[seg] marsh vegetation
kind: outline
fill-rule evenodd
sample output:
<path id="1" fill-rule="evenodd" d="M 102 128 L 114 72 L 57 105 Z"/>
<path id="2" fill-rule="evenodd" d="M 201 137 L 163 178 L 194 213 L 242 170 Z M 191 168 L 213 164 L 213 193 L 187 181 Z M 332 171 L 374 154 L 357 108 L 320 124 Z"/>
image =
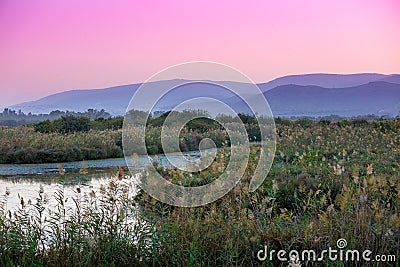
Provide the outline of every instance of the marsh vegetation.
<path id="1" fill-rule="evenodd" d="M 399 259 L 400 235 L 400 149 L 399 120 L 370 122 L 362 121 L 318 122 L 277 120 L 277 129 L 277 152 L 270 172 L 261 187 L 253 193 L 249 192 L 248 185 L 257 162 L 260 147 L 253 145 L 245 175 L 232 191 L 217 201 L 205 206 L 194 208 L 181 208 L 163 204 L 142 191 L 132 195 L 129 187 L 136 179 L 122 170 L 115 172 L 99 190 L 87 191 L 77 186 L 73 197 L 65 200 L 62 183 L 56 192 L 46 192 L 38 187 L 37 198 L 28 203 L 21 192 L 21 202 L 17 210 L 11 211 L 7 210 L 7 198 L 10 192 L 3 188 L 0 209 L 0 265 L 5 266 L 257 266 L 287 266 L 279 261 L 258 261 L 255 254 L 266 245 L 274 250 L 313 249 L 320 252 L 330 246 L 335 248 L 338 238 L 346 238 L 349 249 L 370 249 L 374 255 L 396 255 Z M 190 175 L 174 168 L 157 167 L 164 177 L 174 183 L 195 186 L 216 178 L 224 170 L 229 157 L 229 150 L 222 147 L 217 158 L 205 171 Z M 335 263 L 325 259 L 324 266 L 355 266 L 354 262 Z M 47 198 L 56 198 L 56 205 L 48 206 Z M 320 263 L 302 262 L 303 266 L 315 266 Z M 33 129 L 15 128 L 21 130 L 34 134 Z M 361 262 L 357 264 L 374 266 L 373 263 Z M 392 267 L 399 263 L 391 262 Z"/>

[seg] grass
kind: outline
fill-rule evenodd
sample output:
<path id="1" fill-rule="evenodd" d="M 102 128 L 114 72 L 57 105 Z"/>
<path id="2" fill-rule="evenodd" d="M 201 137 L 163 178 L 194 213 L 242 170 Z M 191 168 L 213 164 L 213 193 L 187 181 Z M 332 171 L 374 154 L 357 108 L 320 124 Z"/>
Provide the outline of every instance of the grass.
<path id="1" fill-rule="evenodd" d="M 91 120 L 85 117 L 64 116 L 54 121 L 47 120 L 29 126 L 9 127 L 0 127 L 0 164 L 55 163 L 123 157 L 122 142 L 122 131 L 123 117 L 105 119 Z M 180 151 L 190 151 L 197 150 L 200 141 L 205 138 L 211 138 L 215 143 L 217 147 L 221 147 L 224 142 L 229 140 L 226 131 L 217 123 L 205 118 L 198 118 L 190 121 L 183 129 L 176 128 L 180 135 Z M 159 154 L 164 152 L 161 143 L 161 128 L 169 112 L 159 117 L 151 118 L 147 121 L 146 136 L 146 145 L 147 151 L 141 151 L 140 154 Z M 133 110 L 127 118 L 128 123 L 124 130 L 125 140 L 129 140 L 131 148 L 141 143 L 140 136 L 142 125 L 137 123 L 146 117 L 146 113 Z M 261 135 L 253 117 L 239 114 L 245 125 L 250 141 L 259 140 Z M 173 120 L 179 120 L 192 116 L 191 111 L 173 112 Z M 233 119 L 230 117 L 220 117 L 227 122 Z M 125 153 L 129 154 L 127 147 Z M 204 114 L 199 111 L 199 115 Z"/>
<path id="2" fill-rule="evenodd" d="M 90 130 L 86 132 L 60 133 L 43 133 L 37 132 L 31 127 L 22 126 L 16 127 L 0 127 L 0 164 L 45 163 L 54 163 L 111 158 L 123 157 L 122 142 L 122 129 L 114 130 Z M 182 151 L 190 151 L 198 149 L 198 145 L 201 139 L 208 137 L 214 139 L 219 148 L 227 137 L 225 131 L 218 129 L 213 129 L 203 133 L 184 129 L 181 133 L 181 147 Z M 154 127 L 150 126 L 146 136 L 147 150 L 149 154 L 157 154 L 162 153 L 161 136 L 161 127 Z M 141 129 L 134 126 L 129 129 L 129 138 L 133 146 L 140 141 L 137 133 Z"/>
<path id="3" fill-rule="evenodd" d="M 57 133 L 43 133 L 37 132 L 31 127 L 19 126 L 21 127 L 0 127 L 0 163 L 18 164 L 19 163 L 35 163 L 58 162 L 79 161 L 84 160 L 108 158 L 122 157 L 122 151 L 120 146 L 121 142 L 121 130 L 111 130 L 97 131 L 91 130 L 87 132 L 79 132 L 67 134 Z"/>
<path id="4" fill-rule="evenodd" d="M 269 175 L 260 188 L 254 193 L 248 192 L 248 184 L 257 163 L 258 147 L 253 145 L 248 166 L 240 183 L 224 197 L 208 205 L 195 208 L 182 208 L 166 205 L 141 192 L 135 196 L 130 193 L 132 178 L 120 174 L 110 178 L 109 183 L 96 192 L 85 192 L 77 187 L 75 198 L 66 200 L 75 207 L 68 208 L 62 187 L 53 195 L 46 196 L 46 192 L 39 189 L 37 199 L 31 204 L 22 201 L 18 211 L 11 212 L 6 209 L 7 191 L 0 206 L 0 266 L 288 266 L 288 262 L 281 262 L 277 260 L 260 262 L 255 255 L 266 245 L 271 249 L 300 250 L 313 249 L 319 252 L 330 247 L 336 248 L 336 240 L 344 237 L 348 243 L 347 248 L 372 251 L 372 255 L 397 255 L 397 262 L 389 262 L 387 266 L 398 266 L 400 254 L 400 145 L 399 130 L 394 122 L 372 123 L 289 122 L 285 121 L 277 124 L 278 145 L 275 160 Z M 159 169 L 163 176 L 172 181 L 196 185 L 215 179 L 221 172 L 229 157 L 228 150 L 221 150 L 219 159 L 207 169 L 191 177 L 176 169 Z M 303 266 L 377 266 L 372 262 L 334 262 L 326 259 L 322 262 L 302 262 Z M 58 199 L 57 207 L 46 206 L 48 196 Z"/>

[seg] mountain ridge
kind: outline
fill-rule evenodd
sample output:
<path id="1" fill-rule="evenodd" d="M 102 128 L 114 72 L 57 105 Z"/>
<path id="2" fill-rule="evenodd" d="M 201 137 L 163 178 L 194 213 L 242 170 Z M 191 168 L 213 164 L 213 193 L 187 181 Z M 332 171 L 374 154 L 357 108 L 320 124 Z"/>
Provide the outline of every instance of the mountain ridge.
<path id="1" fill-rule="evenodd" d="M 366 108 L 358 109 L 362 116 L 369 109 L 382 115 L 382 109 L 377 109 L 383 107 L 383 111 L 388 111 L 390 115 L 394 116 L 398 115 L 397 106 L 397 91 L 400 91 L 400 74 L 395 74 L 361 73 L 359 74 L 310 74 L 290 75 L 277 78 L 265 83 L 258 84 L 261 91 L 270 103 L 271 108 L 274 114 L 278 115 L 289 113 L 287 106 L 291 106 L 292 115 L 296 116 L 321 113 L 327 115 L 326 112 L 332 112 L 337 115 L 356 115 L 351 112 L 342 111 L 337 108 L 312 112 L 307 107 L 307 102 L 322 97 L 327 97 L 323 91 L 334 92 L 333 94 L 346 95 L 352 99 L 367 99 Z M 114 115 L 123 115 L 134 93 L 142 83 L 95 89 L 81 89 L 70 90 L 46 96 L 34 101 L 30 101 L 10 106 L 11 109 L 20 110 L 24 112 L 41 113 L 48 113 L 53 110 L 85 111 L 90 108 L 99 109 L 104 109 Z M 201 96 L 200 92 L 194 93 L 189 90 L 175 95 L 176 99 L 172 96 L 164 102 L 165 108 L 173 106 L 177 100 L 181 101 L 192 96 Z M 321 102 L 330 107 L 335 104 L 338 108 L 344 106 L 334 101 L 345 101 L 345 97 L 331 96 L 330 103 L 325 99 Z M 230 104 L 235 104 L 235 98 L 223 92 L 215 95 L 219 99 Z M 203 91 L 205 96 L 214 94 L 215 90 L 211 86 L 199 85 L 195 91 Z M 179 79 L 153 82 L 158 86 L 174 86 Z M 345 91 L 349 88 L 354 91 L 358 85 L 369 90 L 357 89 L 355 94 L 349 96 Z M 236 84 L 244 88 L 247 84 L 225 81 L 226 86 Z M 384 99 L 386 104 L 380 102 L 379 107 L 373 103 L 373 99 Z M 381 88 L 377 91 L 371 91 L 371 87 Z M 295 85 L 289 92 L 287 86 Z M 366 92 L 372 95 L 368 99 L 365 95 Z M 286 91 L 280 95 L 277 91 Z M 297 103 L 292 100 L 294 95 L 296 99 Z M 297 98 L 300 92 L 302 98 Z M 306 94 L 311 94 L 307 99 Z M 394 105 L 393 108 L 387 105 Z"/>

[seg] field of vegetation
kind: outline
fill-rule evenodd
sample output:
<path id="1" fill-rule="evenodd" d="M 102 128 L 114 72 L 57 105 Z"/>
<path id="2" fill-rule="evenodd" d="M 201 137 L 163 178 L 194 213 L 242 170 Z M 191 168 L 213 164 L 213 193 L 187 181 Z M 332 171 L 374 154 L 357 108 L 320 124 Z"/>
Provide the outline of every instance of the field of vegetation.
<path id="1" fill-rule="evenodd" d="M 123 117 L 105 119 L 101 118 L 94 120 L 86 117 L 64 116 L 59 119 L 51 121 L 47 120 L 27 126 L 9 127 L 0 125 L 0 164 L 43 163 L 54 163 L 123 157 L 122 142 L 122 133 Z M 221 147 L 223 143 L 229 139 L 224 129 L 218 124 L 208 119 L 197 119 L 190 122 L 180 133 L 180 150 L 185 151 L 197 150 L 200 141 L 205 137 L 213 139 L 217 147 Z M 147 127 L 146 142 L 147 152 L 143 150 L 143 154 L 159 154 L 163 152 L 161 141 L 161 127 L 168 113 L 159 117 L 150 118 Z M 253 117 L 242 115 L 244 122 L 249 133 L 250 141 L 261 137 Z M 139 143 L 139 134 L 141 127 L 133 123 L 130 128 L 129 140 L 134 144 Z"/>
<path id="2" fill-rule="evenodd" d="M 0 127 L 0 163 L 16 164 L 23 163 L 35 163 L 58 162 L 79 161 L 92 159 L 113 158 L 122 156 L 121 141 L 121 130 L 105 130 L 101 131 L 95 130 L 90 130 L 86 132 L 75 132 L 67 134 L 59 133 L 44 133 L 36 132 L 33 127 L 20 126 L 18 127 Z"/>
<path id="3" fill-rule="evenodd" d="M 123 174 L 122 170 L 97 192 L 84 193 L 80 188 L 76 188 L 76 196 L 71 200 L 75 208 L 67 208 L 61 185 L 60 190 L 53 194 L 39 189 L 37 199 L 32 203 L 25 203 L 22 197 L 19 209 L 12 212 L 7 209 L 7 197 L 10 192 L 5 191 L 0 206 L 0 266 L 288 266 L 288 262 L 267 259 L 261 262 L 257 258 L 257 252 L 266 245 L 272 250 L 314 250 L 318 253 L 329 247 L 336 248 L 336 241 L 341 238 L 347 239 L 347 249 L 372 250 L 372 255 L 395 255 L 397 260 L 381 266 L 399 266 L 400 246 L 400 120 L 368 122 L 364 121 L 317 122 L 277 120 L 277 151 L 271 171 L 261 187 L 253 193 L 248 192 L 248 184 L 257 163 L 258 145 L 253 145 L 248 166 L 244 176 L 234 189 L 216 202 L 198 208 L 182 208 L 170 206 L 159 202 L 143 192 L 133 197 L 126 186 L 133 178 Z M 159 170 L 165 178 L 175 183 L 194 186 L 213 179 L 223 172 L 229 157 L 229 150 L 222 149 L 213 164 L 204 171 L 190 175 L 173 168 Z M 377 262 L 334 262 L 326 258 L 321 262 L 301 262 L 302 266 L 377 266 Z M 46 199 L 50 197 L 56 198 L 59 204 L 55 207 L 48 207 Z M 29 137 L 33 129 L 22 128 Z M 26 144 L 36 143 L 34 137 Z"/>

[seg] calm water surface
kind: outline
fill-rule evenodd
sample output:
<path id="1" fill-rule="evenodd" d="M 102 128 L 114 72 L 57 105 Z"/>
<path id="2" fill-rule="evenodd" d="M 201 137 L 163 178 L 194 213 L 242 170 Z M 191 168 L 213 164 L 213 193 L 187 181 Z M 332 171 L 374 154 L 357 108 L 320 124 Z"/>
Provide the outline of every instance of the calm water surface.
<path id="1" fill-rule="evenodd" d="M 101 185 L 106 185 L 111 177 L 115 177 L 118 172 L 118 166 L 126 167 L 126 162 L 124 158 L 117 158 L 115 159 L 93 160 L 90 161 L 78 162 L 43 164 L 0 164 L 0 201 L 4 201 L 6 191 L 10 193 L 7 197 L 7 209 L 14 210 L 20 205 L 20 198 L 23 197 L 26 204 L 30 200 L 34 203 L 40 188 L 42 186 L 49 200 L 49 205 L 56 204 L 53 196 L 55 191 L 62 188 L 64 191 L 65 198 L 75 196 L 77 187 L 81 188 L 82 193 L 97 192 Z M 148 163 L 147 156 L 139 156 L 132 167 L 139 172 L 145 168 Z M 164 155 L 156 155 L 157 159 L 160 165 L 166 167 L 171 165 Z M 195 158 L 200 156 L 199 152 L 191 152 L 183 155 Z M 129 178 L 131 175 L 125 168 L 126 179 L 133 183 L 135 179 Z M 66 171 L 62 176 L 59 172 L 59 165 Z M 171 155 L 179 160 L 184 158 L 180 155 L 176 154 Z"/>

